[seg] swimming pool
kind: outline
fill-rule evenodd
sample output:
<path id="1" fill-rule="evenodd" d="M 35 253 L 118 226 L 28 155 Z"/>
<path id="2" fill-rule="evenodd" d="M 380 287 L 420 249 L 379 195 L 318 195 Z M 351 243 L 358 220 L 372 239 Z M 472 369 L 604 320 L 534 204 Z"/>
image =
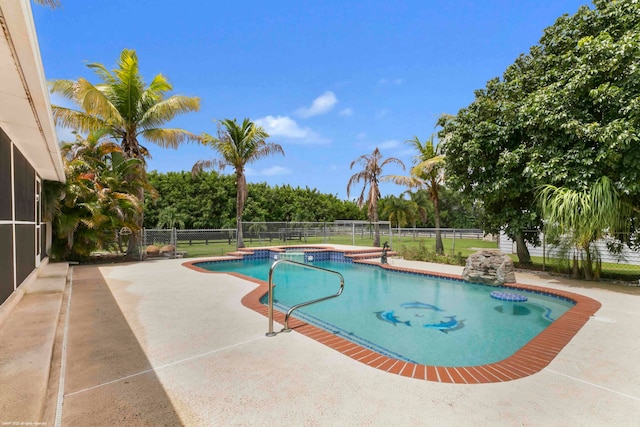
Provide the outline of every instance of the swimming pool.
<path id="1" fill-rule="evenodd" d="M 480 286 L 484 292 L 470 292 L 493 304 L 482 316 L 463 311 L 455 298 L 443 290 L 448 287 L 453 289 L 454 296 L 465 294 L 464 287 L 476 287 L 461 281 L 459 276 L 436 277 L 438 284 L 429 286 L 440 290 L 435 300 L 427 301 L 433 296 L 402 292 L 375 308 L 366 307 L 365 329 L 391 328 L 394 334 L 414 334 L 413 343 L 429 342 L 440 350 L 446 345 L 434 345 L 445 341 L 458 342 L 458 346 L 447 347 L 456 359 L 437 359 L 443 355 L 431 355 L 429 360 L 391 348 L 385 343 L 374 343 L 354 327 L 345 327 L 332 318 L 321 324 L 315 318 L 319 318 L 313 310 L 293 315 L 302 319 L 292 322 L 294 329 L 352 358 L 375 368 L 400 375 L 432 381 L 463 383 L 480 383 L 506 381 L 524 377 L 536 373 L 547 365 L 573 337 L 600 306 L 600 302 L 576 293 L 519 284 L 498 289 L 532 297 L 531 302 L 539 305 L 516 305 L 515 310 L 492 298 L 490 293 L 497 288 Z M 245 250 L 242 274 L 233 271 L 238 260 L 220 259 L 213 262 L 191 261 L 183 265 L 201 272 L 214 273 L 226 270 L 231 274 L 249 280 L 260 285 L 242 299 L 242 304 L 266 316 L 268 310 L 262 302 L 267 292 L 266 281 L 270 259 L 284 250 Z M 495 315 L 508 316 L 513 320 L 533 316 L 537 323 L 549 325 L 511 355 L 499 361 L 486 363 L 479 359 L 481 353 L 496 360 L 503 356 L 491 355 L 490 347 L 510 341 L 512 337 L 493 340 L 493 345 L 489 345 L 490 340 L 477 335 L 474 325 L 485 321 Z M 317 248 L 313 254 L 315 266 L 330 260 L 349 265 L 362 255 L 361 251 L 338 251 Z M 385 283 L 388 270 L 401 270 L 411 275 L 402 274 L 404 278 L 414 277 L 424 282 L 425 272 L 386 265 L 366 268 L 382 279 L 377 288 L 405 288 L 402 284 L 398 286 Z M 276 279 L 277 289 L 274 293 L 278 301 L 275 307 L 282 309 L 295 301 L 287 301 L 284 291 L 288 286 L 286 280 Z M 336 291 L 338 285 L 335 277 L 313 288 L 322 296 Z M 372 286 L 355 286 L 348 277 L 345 289 L 354 288 L 356 300 L 373 292 Z M 515 334 L 520 341 L 523 335 L 532 335 L 530 331 L 521 332 L 517 327 Z M 281 322 L 284 316 L 276 311 L 276 321 Z M 350 304 L 346 311 L 350 313 L 356 309 Z M 315 305 L 315 310 L 331 301 Z M 574 305 L 567 308 L 567 301 L 572 301 Z M 471 341 L 471 346 L 461 341 Z M 427 304 L 439 309 L 427 308 Z M 312 292 L 304 297 L 316 295 Z M 408 320 L 411 326 L 404 323 Z"/>
<path id="2" fill-rule="evenodd" d="M 462 281 L 386 270 L 376 266 L 330 261 L 316 261 L 313 265 L 339 272 L 345 277 L 345 289 L 340 297 L 302 308 L 294 312 L 293 316 L 384 355 L 411 363 L 445 366 L 473 366 L 493 363 L 509 357 L 575 304 L 570 300 L 519 290 L 516 295 L 523 295 L 526 301 L 516 303 L 513 307 L 491 297 L 496 288 Z M 335 276 L 289 264 L 281 264 L 274 272 L 274 307 L 284 313 L 293 305 L 330 295 L 337 291 L 339 283 Z M 271 258 L 207 264 L 203 267 L 211 271 L 240 273 L 261 280 L 268 280 L 269 269 L 273 262 Z M 266 295 L 260 300 L 266 304 Z"/>

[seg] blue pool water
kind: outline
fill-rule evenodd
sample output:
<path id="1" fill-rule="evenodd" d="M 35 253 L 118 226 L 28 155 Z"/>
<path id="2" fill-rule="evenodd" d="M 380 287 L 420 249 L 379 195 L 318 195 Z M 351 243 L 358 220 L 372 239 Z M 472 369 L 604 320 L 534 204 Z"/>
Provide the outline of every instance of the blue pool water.
<path id="1" fill-rule="evenodd" d="M 490 296 L 495 287 L 472 284 L 461 281 L 385 270 L 380 267 L 329 261 L 315 261 L 313 265 L 340 272 L 345 278 L 344 292 L 340 297 L 302 308 L 292 315 L 387 356 L 414 363 L 443 366 L 472 366 L 493 363 L 509 357 L 571 307 L 574 303 L 559 298 L 520 290 L 501 288 L 509 292 L 525 296 L 528 301 L 513 303 L 499 301 Z M 295 304 L 335 293 L 339 286 L 339 279 L 334 275 L 283 263 L 274 272 L 274 292 L 275 308 L 283 312 Z M 266 281 L 273 259 L 198 264 L 204 269 L 221 272 L 235 272 Z"/>

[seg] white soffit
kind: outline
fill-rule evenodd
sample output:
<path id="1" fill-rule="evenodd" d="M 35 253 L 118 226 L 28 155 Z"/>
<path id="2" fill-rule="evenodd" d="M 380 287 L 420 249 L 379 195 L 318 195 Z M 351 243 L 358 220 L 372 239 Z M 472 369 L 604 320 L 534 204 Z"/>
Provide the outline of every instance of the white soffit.
<path id="1" fill-rule="evenodd" d="M 0 39 L 0 126 L 28 160 L 44 180 L 65 181 L 64 171 L 52 116 L 49 98 L 29 0 L 0 0 L 0 24 L 2 33 Z"/>

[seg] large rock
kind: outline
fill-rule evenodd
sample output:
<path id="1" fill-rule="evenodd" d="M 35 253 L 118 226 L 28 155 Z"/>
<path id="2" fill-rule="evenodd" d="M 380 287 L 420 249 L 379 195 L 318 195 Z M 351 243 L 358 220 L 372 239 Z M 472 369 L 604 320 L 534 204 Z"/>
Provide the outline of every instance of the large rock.
<path id="1" fill-rule="evenodd" d="M 172 254 L 175 250 L 175 246 L 171 245 L 166 245 L 161 248 L 160 247 L 159 253 L 162 254 Z"/>
<path id="2" fill-rule="evenodd" d="M 154 245 L 149 245 L 146 249 L 146 254 L 150 256 L 155 256 L 159 255 L 160 251 L 160 248 Z"/>
<path id="3" fill-rule="evenodd" d="M 467 257 L 466 265 L 463 271 L 463 277 L 466 281 L 487 284 L 497 286 L 507 283 L 516 283 L 513 261 L 506 255 L 497 250 L 481 250 Z"/>

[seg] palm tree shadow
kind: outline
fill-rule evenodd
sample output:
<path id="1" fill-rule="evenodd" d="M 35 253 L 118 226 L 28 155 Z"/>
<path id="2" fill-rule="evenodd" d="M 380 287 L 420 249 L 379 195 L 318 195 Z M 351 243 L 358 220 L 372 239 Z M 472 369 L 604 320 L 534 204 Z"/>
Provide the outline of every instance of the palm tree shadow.
<path id="1" fill-rule="evenodd" d="M 67 372 L 65 376 L 65 393 L 63 411 L 63 425 L 118 425 L 124 423 L 152 425 L 184 425 L 156 373 L 111 292 L 97 265 L 75 267 L 69 324 L 69 331 L 67 351 Z"/>

